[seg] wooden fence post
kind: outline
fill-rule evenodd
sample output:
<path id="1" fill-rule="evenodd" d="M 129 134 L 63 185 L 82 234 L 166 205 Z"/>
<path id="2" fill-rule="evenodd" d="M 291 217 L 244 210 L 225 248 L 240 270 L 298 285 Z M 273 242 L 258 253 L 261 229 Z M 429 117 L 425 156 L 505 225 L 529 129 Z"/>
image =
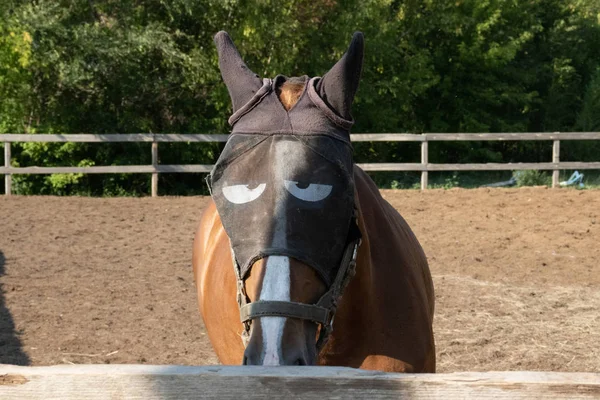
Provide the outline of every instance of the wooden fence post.
<path id="1" fill-rule="evenodd" d="M 560 161 L 560 140 L 554 140 L 553 143 L 553 157 L 552 162 L 555 163 L 559 163 Z M 559 171 L 558 166 L 557 168 L 553 170 L 552 183 L 552 187 L 555 188 L 559 187 Z"/>
<path id="2" fill-rule="evenodd" d="M 158 193 L 158 172 L 154 172 L 152 173 L 151 184 L 151 196 L 153 197 L 157 197 Z M 156 168 L 158 164 L 158 142 L 154 141 L 152 143 L 152 165 L 155 169 Z"/>
<path id="3" fill-rule="evenodd" d="M 421 163 L 425 169 L 421 173 L 421 190 L 426 190 L 428 186 L 428 172 L 426 168 L 427 168 L 428 160 L 428 144 L 427 139 L 425 136 L 425 141 L 421 142 Z"/>
<path id="4" fill-rule="evenodd" d="M 9 142 L 5 142 L 4 145 L 4 166 L 8 169 L 11 165 L 11 143 Z M 10 196 L 12 192 L 12 178 L 11 174 L 7 173 L 6 173 L 4 177 L 5 181 L 5 194 L 6 196 Z"/>

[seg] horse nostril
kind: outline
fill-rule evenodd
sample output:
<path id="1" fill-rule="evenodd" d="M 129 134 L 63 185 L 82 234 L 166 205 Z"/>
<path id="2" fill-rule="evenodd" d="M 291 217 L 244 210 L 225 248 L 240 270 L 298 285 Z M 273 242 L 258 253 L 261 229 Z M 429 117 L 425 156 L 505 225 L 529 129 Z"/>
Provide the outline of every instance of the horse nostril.
<path id="1" fill-rule="evenodd" d="M 248 357 L 244 355 L 243 360 L 242 366 L 243 365 L 248 365 Z"/>
<path id="2" fill-rule="evenodd" d="M 302 366 L 306 365 L 306 363 L 303 358 L 299 358 L 299 360 L 298 358 L 294 364 L 295 365 Z"/>

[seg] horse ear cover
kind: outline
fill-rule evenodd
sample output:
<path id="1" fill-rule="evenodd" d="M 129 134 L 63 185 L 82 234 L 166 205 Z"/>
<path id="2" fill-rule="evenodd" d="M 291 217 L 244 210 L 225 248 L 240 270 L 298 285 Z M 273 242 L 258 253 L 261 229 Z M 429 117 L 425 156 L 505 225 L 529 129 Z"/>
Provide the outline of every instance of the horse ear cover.
<path id="1" fill-rule="evenodd" d="M 362 32 L 355 32 L 348 49 L 342 57 L 322 78 L 319 82 L 316 89 L 322 99 L 340 116 L 348 120 L 352 120 L 351 113 L 351 109 L 355 94 L 358 88 L 362 70 L 364 51 L 364 38 Z"/>
<path id="2" fill-rule="evenodd" d="M 224 31 L 220 31 L 215 35 L 214 40 L 217 49 L 221 74 L 225 84 L 228 89 L 233 106 L 234 113 L 248 102 L 261 87 L 263 83 L 259 76 L 250 70 L 245 63 L 240 55 L 228 33 Z"/>

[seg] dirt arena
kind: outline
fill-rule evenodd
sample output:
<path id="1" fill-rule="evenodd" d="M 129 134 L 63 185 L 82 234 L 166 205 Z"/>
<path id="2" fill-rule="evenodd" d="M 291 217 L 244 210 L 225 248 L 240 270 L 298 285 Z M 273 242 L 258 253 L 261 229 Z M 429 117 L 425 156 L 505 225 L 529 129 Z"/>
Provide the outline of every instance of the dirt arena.
<path id="1" fill-rule="evenodd" d="M 193 235 L 207 198 L 103 198 L 14 197 L 0 200 L 0 362 L 33 365 L 96 363 L 206 364 L 217 363 L 206 336 L 197 307 L 190 260 Z M 435 326 L 439 372 L 501 370 L 600 371 L 600 191 L 533 189 L 500 189 L 408 191 L 384 191 L 384 195 L 401 213 L 415 231 L 430 261 L 437 296 Z"/>

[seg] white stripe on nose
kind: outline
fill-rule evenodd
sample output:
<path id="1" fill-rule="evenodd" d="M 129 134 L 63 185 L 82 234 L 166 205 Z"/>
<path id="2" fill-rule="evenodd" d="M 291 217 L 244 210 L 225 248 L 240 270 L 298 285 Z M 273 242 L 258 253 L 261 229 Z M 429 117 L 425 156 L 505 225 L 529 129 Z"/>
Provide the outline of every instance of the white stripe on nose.
<path id="1" fill-rule="evenodd" d="M 260 295 L 258 300 L 290 301 L 290 261 L 288 257 L 284 256 L 270 256 L 267 261 L 265 274 Z M 281 365 L 282 352 L 281 352 L 283 332 L 286 319 L 285 317 L 262 317 L 260 320 L 263 336 L 263 348 L 264 352 L 263 365 Z"/>
<path id="2" fill-rule="evenodd" d="M 292 161 L 295 153 L 291 144 L 286 141 L 279 141 L 276 145 L 273 169 L 273 189 L 275 194 L 274 213 L 273 217 L 275 223 L 271 246 L 275 248 L 287 248 L 287 222 L 286 191 L 284 187 L 284 179 L 291 174 L 297 163 Z M 285 256 L 270 256 L 267 260 L 266 269 L 259 300 L 284 301 L 290 301 L 290 259 Z M 260 321 L 263 335 L 263 365 L 282 365 L 282 340 L 286 317 L 261 317 Z"/>

